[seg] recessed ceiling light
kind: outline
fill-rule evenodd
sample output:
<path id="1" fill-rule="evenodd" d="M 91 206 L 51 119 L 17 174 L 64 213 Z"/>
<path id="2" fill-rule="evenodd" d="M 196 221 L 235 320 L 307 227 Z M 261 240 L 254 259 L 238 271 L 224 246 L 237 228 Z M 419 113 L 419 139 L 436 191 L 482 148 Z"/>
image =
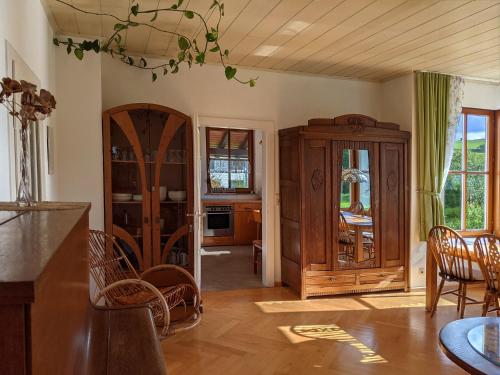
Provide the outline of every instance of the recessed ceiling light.
<path id="1" fill-rule="evenodd" d="M 255 56 L 269 56 L 275 53 L 280 47 L 281 46 L 266 45 L 258 47 L 254 53 Z"/>
<path id="2" fill-rule="evenodd" d="M 294 35 L 300 32 L 306 28 L 310 25 L 310 23 L 302 21 L 291 21 L 286 25 L 281 33 L 281 34 L 286 35 Z"/>

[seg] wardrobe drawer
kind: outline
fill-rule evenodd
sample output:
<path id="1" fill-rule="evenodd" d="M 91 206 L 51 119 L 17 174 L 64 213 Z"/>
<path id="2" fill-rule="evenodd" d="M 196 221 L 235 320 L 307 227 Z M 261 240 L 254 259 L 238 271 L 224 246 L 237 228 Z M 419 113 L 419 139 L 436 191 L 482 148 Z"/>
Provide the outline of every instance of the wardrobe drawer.
<path id="1" fill-rule="evenodd" d="M 396 270 L 392 271 L 380 270 L 376 271 L 360 272 L 359 275 L 359 281 L 360 285 L 367 284 L 389 284 L 397 282 L 404 282 L 404 269 L 401 269 Z"/>
<path id="2" fill-rule="evenodd" d="M 307 285 L 312 286 L 324 287 L 339 286 L 348 286 L 355 285 L 356 281 L 356 278 L 354 274 L 346 274 L 336 275 L 330 274 L 332 275 L 306 275 L 306 281 Z"/>

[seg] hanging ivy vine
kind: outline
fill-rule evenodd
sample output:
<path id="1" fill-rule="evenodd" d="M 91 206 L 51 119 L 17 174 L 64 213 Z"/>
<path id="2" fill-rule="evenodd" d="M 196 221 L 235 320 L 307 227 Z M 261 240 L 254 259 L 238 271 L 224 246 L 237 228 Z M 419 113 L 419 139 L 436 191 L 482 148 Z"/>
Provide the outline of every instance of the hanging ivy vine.
<path id="1" fill-rule="evenodd" d="M 187 64 L 190 69 L 193 64 L 204 66 L 207 55 L 211 53 L 217 54 L 219 61 L 224 66 L 225 77 L 229 80 L 233 80 L 251 87 L 255 86 L 257 78 L 253 78 L 246 80 L 239 78 L 237 68 L 227 64 L 230 51 L 221 47 L 219 40 L 219 28 L 221 20 L 224 15 L 224 3 L 214 0 L 209 9 L 216 12 L 216 22 L 213 27 L 208 25 L 208 21 L 200 13 L 186 8 L 182 9 L 183 0 L 178 0 L 168 8 L 142 9 L 138 1 L 133 0 L 126 20 L 112 14 L 89 11 L 80 8 L 63 0 L 55 0 L 83 14 L 109 17 L 115 20 L 113 33 L 105 39 L 85 40 L 77 42 L 70 38 L 54 38 L 53 41 L 56 46 L 64 46 L 68 54 L 72 54 L 81 61 L 87 52 L 104 53 L 118 59 L 128 65 L 151 72 L 152 81 L 156 81 L 159 75 L 175 74 L 179 72 L 179 67 L 183 64 Z M 129 53 L 125 46 L 124 32 L 140 27 L 146 27 L 158 32 L 172 35 L 177 41 L 178 49 L 177 56 L 167 62 L 153 65 L 149 63 L 147 57 Z M 160 13 L 177 13 L 189 20 L 199 19 L 203 28 L 203 40 L 201 41 L 178 32 L 157 27 L 154 23 Z M 141 15 L 151 15 L 150 22 L 142 22 L 137 18 Z"/>

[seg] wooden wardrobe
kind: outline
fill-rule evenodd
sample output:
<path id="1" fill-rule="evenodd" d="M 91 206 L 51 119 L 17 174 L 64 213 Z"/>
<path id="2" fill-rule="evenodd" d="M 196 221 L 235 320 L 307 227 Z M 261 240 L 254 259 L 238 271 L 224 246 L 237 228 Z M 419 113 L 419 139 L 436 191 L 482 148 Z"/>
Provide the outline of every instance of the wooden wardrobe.
<path id="1" fill-rule="evenodd" d="M 138 103 L 111 108 L 103 113 L 104 197 L 105 205 L 105 231 L 116 236 L 133 265 L 141 271 L 160 264 L 175 264 L 183 267 L 193 274 L 194 268 L 194 245 L 193 222 L 194 203 L 193 166 L 193 137 L 191 117 L 173 109 L 159 105 Z"/>
<path id="2" fill-rule="evenodd" d="M 408 289 L 410 199 L 409 189 L 410 163 L 410 133 L 399 129 L 397 124 L 383 123 L 364 115 L 351 114 L 329 119 L 310 120 L 309 125 L 279 130 L 280 182 L 281 266 L 283 282 L 303 297 L 387 290 Z"/>

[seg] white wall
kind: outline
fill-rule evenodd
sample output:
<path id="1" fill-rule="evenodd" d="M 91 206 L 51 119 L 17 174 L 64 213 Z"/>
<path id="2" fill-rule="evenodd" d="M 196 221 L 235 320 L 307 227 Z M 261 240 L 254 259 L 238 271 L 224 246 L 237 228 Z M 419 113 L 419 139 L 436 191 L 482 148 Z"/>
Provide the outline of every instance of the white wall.
<path id="1" fill-rule="evenodd" d="M 57 128 L 55 136 L 56 149 L 55 154 L 56 198 L 61 201 L 70 201 L 91 202 L 90 221 L 91 228 L 104 229 L 103 182 L 102 137 L 101 116 L 102 112 L 101 83 L 101 56 L 92 52 L 87 55 L 83 61 L 79 61 L 73 56 L 68 56 L 64 48 L 57 48 L 56 53 L 57 66 L 56 87 L 58 93 L 57 118 Z"/>
<path id="2" fill-rule="evenodd" d="M 500 84 L 467 80 L 466 79 L 464 93 L 464 101 L 463 106 L 465 107 L 485 109 L 500 109 Z"/>
<path id="3" fill-rule="evenodd" d="M 45 13 L 39 0 L 0 0 L 0 78 L 6 76 L 9 70 L 6 64 L 6 41 L 10 44 L 40 81 L 42 87 L 55 94 L 54 48 L 52 44 L 53 34 Z M 7 113 L 0 106 L 0 200 L 10 200 L 11 196 L 9 186 L 9 164 L 7 122 Z M 53 198 L 53 176 L 45 176 L 46 184 L 46 194 L 47 198 Z M 56 115 L 44 122 L 54 124 Z"/>
<path id="4" fill-rule="evenodd" d="M 131 102 L 151 102 L 166 105 L 191 115 L 195 114 L 250 119 L 264 119 L 273 121 L 281 128 L 305 124 L 310 117 L 332 117 L 347 113 L 362 113 L 377 118 L 380 113 L 379 83 L 375 83 L 269 72 L 241 69 L 241 78 L 259 76 L 256 87 L 250 88 L 225 79 L 223 69 L 214 65 L 207 65 L 201 68 L 193 67 L 191 71 L 159 78 L 155 83 L 151 83 L 151 73 L 131 68 L 123 63 L 105 56 L 103 60 L 103 109 Z"/>

